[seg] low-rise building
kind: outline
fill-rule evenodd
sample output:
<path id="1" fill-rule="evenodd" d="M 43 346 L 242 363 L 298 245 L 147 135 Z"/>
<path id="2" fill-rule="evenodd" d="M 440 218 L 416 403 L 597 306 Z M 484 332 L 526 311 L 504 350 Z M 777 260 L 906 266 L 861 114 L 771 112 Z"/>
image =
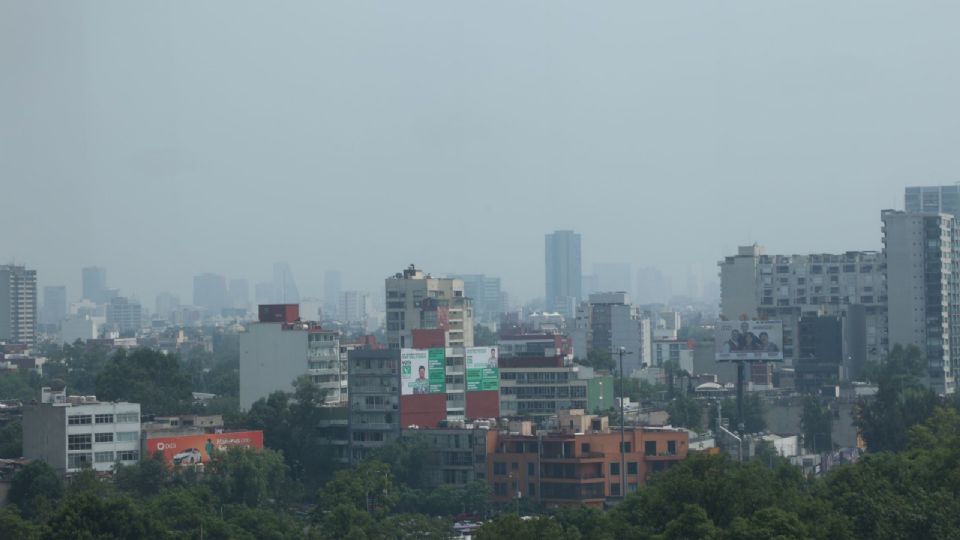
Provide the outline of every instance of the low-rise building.
<path id="1" fill-rule="evenodd" d="M 493 490 L 493 500 L 505 503 L 520 498 L 531 498 L 548 507 L 581 505 L 600 507 L 609 499 L 620 499 L 624 492 L 633 492 L 645 485 L 652 475 L 686 458 L 688 451 L 688 431 L 681 429 L 667 428 L 631 427 L 624 430 L 624 455 L 620 453 L 621 430 L 609 426 L 606 417 L 587 415 L 581 410 L 572 410 L 558 417 L 558 431 L 534 432 L 530 423 L 521 423 L 508 432 L 491 432 L 494 438 L 487 462 L 487 479 Z"/>
<path id="2" fill-rule="evenodd" d="M 25 405 L 23 415 L 23 453 L 25 458 L 45 461 L 61 475 L 68 475 L 89 467 L 97 471 L 111 471 L 117 463 L 128 464 L 138 462 L 140 458 L 140 405 L 135 403 L 115 402 L 98 402 L 95 396 L 67 396 L 65 390 L 42 389 L 41 403 Z"/>

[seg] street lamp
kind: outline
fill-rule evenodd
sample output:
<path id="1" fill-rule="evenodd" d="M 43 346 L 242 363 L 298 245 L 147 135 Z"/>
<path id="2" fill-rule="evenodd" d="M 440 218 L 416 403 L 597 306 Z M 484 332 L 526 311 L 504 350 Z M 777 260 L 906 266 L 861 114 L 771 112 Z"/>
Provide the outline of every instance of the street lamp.
<path id="1" fill-rule="evenodd" d="M 625 347 L 619 347 L 619 354 L 620 396 L 620 411 L 621 415 L 620 438 L 620 457 L 621 455 L 620 472 L 621 479 L 620 488 L 620 494 L 621 498 L 625 498 L 626 494 L 626 480 L 625 457 L 625 438 L 624 387 L 623 356 L 632 354 L 632 351 L 626 351 Z"/>

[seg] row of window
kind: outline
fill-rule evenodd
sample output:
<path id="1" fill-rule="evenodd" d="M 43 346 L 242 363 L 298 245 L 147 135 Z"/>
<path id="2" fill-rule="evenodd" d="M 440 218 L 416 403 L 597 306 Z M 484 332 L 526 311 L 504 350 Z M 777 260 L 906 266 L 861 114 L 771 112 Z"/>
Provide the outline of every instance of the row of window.
<path id="1" fill-rule="evenodd" d="M 135 423 L 140 421 L 139 414 L 135 412 L 130 413 L 108 414 L 98 414 L 94 415 L 86 414 L 68 415 L 68 425 L 88 425 L 92 424 L 127 423 Z"/>
<path id="2" fill-rule="evenodd" d="M 115 434 L 111 432 L 91 434 L 68 434 L 68 450 L 80 450 L 91 449 L 92 442 L 102 443 L 119 442 L 135 442 L 139 440 L 139 433 L 135 431 L 130 432 L 119 432 Z"/>
<path id="3" fill-rule="evenodd" d="M 107 452 L 85 453 L 72 453 L 67 455 L 67 468 L 72 469 L 81 468 L 96 463 L 112 463 L 117 461 L 126 462 L 134 462 L 139 460 L 139 452 L 135 450 L 128 450 L 126 451 L 119 451 L 115 453 L 111 451 Z"/>

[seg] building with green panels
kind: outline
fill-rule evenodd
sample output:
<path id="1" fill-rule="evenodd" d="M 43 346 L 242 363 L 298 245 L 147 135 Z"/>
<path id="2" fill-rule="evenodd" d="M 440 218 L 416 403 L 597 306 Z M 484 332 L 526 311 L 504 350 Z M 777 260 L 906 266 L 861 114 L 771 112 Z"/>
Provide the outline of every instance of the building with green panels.
<path id="1" fill-rule="evenodd" d="M 500 358 L 500 416 L 528 419 L 536 421 L 543 420 L 569 409 L 582 409 L 588 412 L 608 409 L 614 405 L 613 377 L 609 375 L 597 375 L 592 368 L 570 363 L 561 358 L 541 358 Z"/>
<path id="2" fill-rule="evenodd" d="M 603 411 L 615 406 L 614 387 L 615 381 L 613 375 L 597 375 L 586 380 L 587 386 L 587 406 L 585 410 L 591 413 L 599 411 Z"/>

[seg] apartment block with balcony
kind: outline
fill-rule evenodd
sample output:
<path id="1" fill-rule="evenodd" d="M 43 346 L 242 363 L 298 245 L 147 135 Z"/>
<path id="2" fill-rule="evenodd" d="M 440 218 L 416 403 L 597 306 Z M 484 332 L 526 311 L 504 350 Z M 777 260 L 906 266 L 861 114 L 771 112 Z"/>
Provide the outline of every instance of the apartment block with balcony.
<path id="1" fill-rule="evenodd" d="M 581 410 L 571 410 L 558 416 L 558 430 L 533 432 L 528 423 L 515 423 L 520 428 L 495 433 L 488 459 L 487 481 L 492 487 L 494 501 L 507 502 L 520 498 L 531 498 L 548 507 L 585 505 L 600 508 L 608 501 L 622 498 L 623 494 L 639 490 L 655 474 L 686 458 L 688 450 L 688 434 L 685 430 L 669 428 L 626 428 L 624 435 L 623 458 L 625 469 L 621 475 L 621 442 L 619 429 L 609 427 L 606 417 L 587 415 Z"/>
<path id="2" fill-rule="evenodd" d="M 446 347 L 473 347 L 473 305 L 465 294 L 463 281 L 459 279 L 435 278 L 412 266 L 385 280 L 386 303 L 387 343 L 388 348 L 397 349 L 413 347 L 412 331 L 418 329 L 444 329 Z"/>
<path id="3" fill-rule="evenodd" d="M 23 266 L 9 265 L 0 265 L 0 342 L 4 342 L 32 346 L 36 343 L 37 325 L 37 284 L 36 271 Z"/>
<path id="4" fill-rule="evenodd" d="M 349 458 L 352 463 L 357 463 L 368 457 L 377 449 L 395 440 L 400 434 L 400 351 L 395 349 L 369 350 L 359 349 L 350 351 L 348 355 L 349 413 L 348 433 L 349 437 Z"/>
<path id="5" fill-rule="evenodd" d="M 800 319 L 805 316 L 859 317 L 862 321 L 863 336 L 852 340 L 848 347 L 854 363 L 861 365 L 868 360 L 879 361 L 885 356 L 889 348 L 887 329 L 888 302 L 886 273 L 887 263 L 884 253 L 869 251 L 850 251 L 842 254 L 766 255 L 761 245 L 741 246 L 737 255 L 727 257 L 719 262 L 721 283 L 721 315 L 730 320 L 747 319 L 783 320 L 783 350 L 786 364 L 795 365 L 799 354 L 798 340 Z"/>

